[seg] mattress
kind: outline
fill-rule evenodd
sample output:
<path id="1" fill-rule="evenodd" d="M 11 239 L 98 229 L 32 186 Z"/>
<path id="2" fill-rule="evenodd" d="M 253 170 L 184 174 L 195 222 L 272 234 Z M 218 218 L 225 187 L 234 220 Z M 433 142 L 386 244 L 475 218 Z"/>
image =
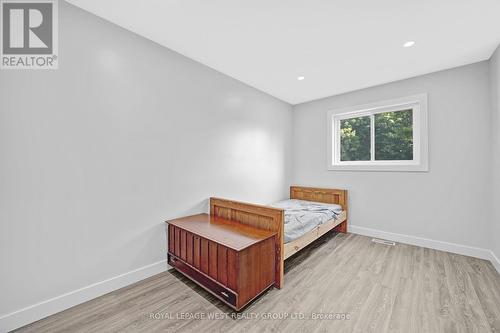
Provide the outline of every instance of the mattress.
<path id="1" fill-rule="evenodd" d="M 332 219 L 336 219 L 342 212 L 342 206 L 335 204 L 328 204 L 316 202 L 293 199 L 289 199 L 270 205 L 273 207 L 284 209 L 285 221 L 285 231 L 284 229 L 285 244 L 302 236 L 316 227 Z"/>

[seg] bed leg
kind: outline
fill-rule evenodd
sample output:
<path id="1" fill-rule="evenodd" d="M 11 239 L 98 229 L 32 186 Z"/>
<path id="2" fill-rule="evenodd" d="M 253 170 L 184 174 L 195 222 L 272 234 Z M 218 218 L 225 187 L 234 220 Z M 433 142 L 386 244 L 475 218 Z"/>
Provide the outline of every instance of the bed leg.
<path id="1" fill-rule="evenodd" d="M 347 220 L 341 223 L 333 229 L 335 232 L 342 233 L 347 233 Z"/>

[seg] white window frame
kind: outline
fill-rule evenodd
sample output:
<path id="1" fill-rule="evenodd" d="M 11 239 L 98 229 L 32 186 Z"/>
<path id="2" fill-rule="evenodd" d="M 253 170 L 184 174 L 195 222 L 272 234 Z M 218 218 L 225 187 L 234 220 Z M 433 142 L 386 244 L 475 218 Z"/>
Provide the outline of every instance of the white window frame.
<path id="1" fill-rule="evenodd" d="M 427 93 L 416 95 L 357 106 L 327 111 L 328 134 L 327 139 L 327 166 L 328 170 L 368 171 L 417 171 L 424 172 L 428 171 L 428 118 Z M 382 160 L 378 161 L 374 160 L 375 137 L 374 116 L 381 113 L 407 110 L 412 108 L 413 126 L 413 160 L 409 161 Z M 370 116 L 371 122 L 371 161 L 340 161 L 340 121 L 346 119 L 363 116 Z"/>

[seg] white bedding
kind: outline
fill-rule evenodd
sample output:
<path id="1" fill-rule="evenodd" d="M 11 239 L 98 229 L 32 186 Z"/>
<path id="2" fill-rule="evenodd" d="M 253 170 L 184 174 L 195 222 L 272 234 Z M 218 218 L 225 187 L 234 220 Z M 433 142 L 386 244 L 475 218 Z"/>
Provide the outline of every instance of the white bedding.
<path id="1" fill-rule="evenodd" d="M 329 204 L 293 199 L 289 199 L 272 204 L 271 207 L 281 208 L 285 210 L 285 227 L 284 234 L 286 243 L 298 238 L 312 230 L 317 226 L 322 224 L 332 219 L 336 219 L 342 212 L 342 206 L 335 204 Z"/>

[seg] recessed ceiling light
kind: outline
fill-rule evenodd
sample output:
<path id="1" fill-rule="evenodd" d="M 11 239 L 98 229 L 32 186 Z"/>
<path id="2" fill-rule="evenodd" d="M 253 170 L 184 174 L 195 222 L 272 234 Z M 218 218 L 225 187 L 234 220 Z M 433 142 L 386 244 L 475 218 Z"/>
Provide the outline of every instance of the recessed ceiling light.
<path id="1" fill-rule="evenodd" d="M 305 77 L 303 76 L 299 76 L 298 75 L 297 80 L 301 81 L 305 79 Z"/>
<path id="2" fill-rule="evenodd" d="M 403 45 L 405 48 L 412 47 L 415 43 L 415 41 L 408 41 L 403 44 Z"/>

